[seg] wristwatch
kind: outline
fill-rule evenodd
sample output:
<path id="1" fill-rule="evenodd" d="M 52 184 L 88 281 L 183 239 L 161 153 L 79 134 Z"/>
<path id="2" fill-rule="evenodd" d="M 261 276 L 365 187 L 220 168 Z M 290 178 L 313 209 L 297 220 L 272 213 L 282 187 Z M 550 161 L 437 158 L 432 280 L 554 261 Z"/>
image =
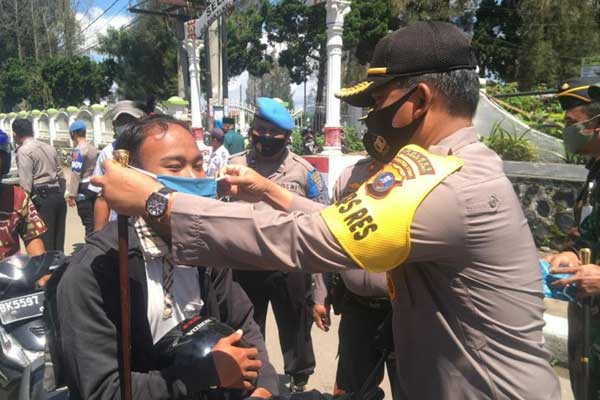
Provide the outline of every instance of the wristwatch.
<path id="1" fill-rule="evenodd" d="M 156 192 L 151 193 L 146 202 L 145 208 L 147 213 L 150 217 L 157 218 L 161 218 L 166 212 L 168 204 L 169 194 L 175 192 L 174 190 L 166 187 L 164 187 Z"/>

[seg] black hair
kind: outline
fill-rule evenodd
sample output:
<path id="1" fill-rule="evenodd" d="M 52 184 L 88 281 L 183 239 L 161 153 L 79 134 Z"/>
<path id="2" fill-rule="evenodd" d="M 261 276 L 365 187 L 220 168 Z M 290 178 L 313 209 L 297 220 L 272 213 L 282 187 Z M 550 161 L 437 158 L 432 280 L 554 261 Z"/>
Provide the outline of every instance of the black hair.
<path id="1" fill-rule="evenodd" d="M 14 134 L 20 137 L 30 137 L 34 136 L 33 127 L 31 121 L 22 118 L 18 118 L 13 121 L 12 126 L 12 130 Z"/>
<path id="2" fill-rule="evenodd" d="M 475 70 L 462 69 L 452 71 L 426 74 L 397 79 L 397 86 L 404 88 L 409 88 L 415 86 L 421 82 L 431 85 L 433 90 L 443 97 L 447 106 L 448 112 L 451 116 L 473 118 L 477 109 L 479 98 L 479 78 Z"/>
<path id="3" fill-rule="evenodd" d="M 162 134 L 166 133 L 169 125 L 176 125 L 182 127 L 191 135 L 193 135 L 189 128 L 188 124 L 169 115 L 163 114 L 153 114 L 155 115 L 146 116 L 126 125 L 124 132 L 117 138 L 114 144 L 115 150 L 129 150 L 129 155 L 130 163 L 135 166 L 140 166 L 138 155 L 140 147 L 146 137 L 152 129 L 158 127 Z"/>
<path id="4" fill-rule="evenodd" d="M 81 129 L 70 131 L 70 133 L 76 136 L 81 137 L 86 137 L 86 129 L 84 128 L 82 129 Z"/>
<path id="5" fill-rule="evenodd" d="M 593 102 L 589 104 L 583 105 L 582 108 L 583 111 L 586 115 L 590 119 L 598 115 L 600 115 L 600 101 L 596 101 L 598 102 Z"/>
<path id="6" fill-rule="evenodd" d="M 224 135 L 222 136 L 212 136 L 211 134 L 211 138 L 215 139 L 215 140 L 221 144 L 225 143 L 224 142 Z"/>

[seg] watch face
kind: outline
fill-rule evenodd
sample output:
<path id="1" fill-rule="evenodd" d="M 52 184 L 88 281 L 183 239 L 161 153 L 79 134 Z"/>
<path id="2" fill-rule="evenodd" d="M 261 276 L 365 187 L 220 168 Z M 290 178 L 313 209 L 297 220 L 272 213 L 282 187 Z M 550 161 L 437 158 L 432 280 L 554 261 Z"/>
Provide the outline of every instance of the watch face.
<path id="1" fill-rule="evenodd" d="M 151 194 L 147 201 L 146 206 L 146 210 L 150 216 L 158 218 L 162 216 L 165 212 L 167 203 L 167 197 L 155 192 Z"/>

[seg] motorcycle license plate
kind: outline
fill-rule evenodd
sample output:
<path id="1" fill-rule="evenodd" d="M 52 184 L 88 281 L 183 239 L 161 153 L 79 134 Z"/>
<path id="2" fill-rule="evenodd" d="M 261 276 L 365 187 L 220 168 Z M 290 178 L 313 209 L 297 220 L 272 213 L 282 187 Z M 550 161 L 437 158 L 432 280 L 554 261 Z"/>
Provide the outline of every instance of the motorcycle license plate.
<path id="1" fill-rule="evenodd" d="M 3 324 L 8 324 L 22 320 L 40 316 L 42 315 L 43 311 L 44 293 L 42 292 L 14 298 L 8 300 L 0 301 L 0 319 Z"/>

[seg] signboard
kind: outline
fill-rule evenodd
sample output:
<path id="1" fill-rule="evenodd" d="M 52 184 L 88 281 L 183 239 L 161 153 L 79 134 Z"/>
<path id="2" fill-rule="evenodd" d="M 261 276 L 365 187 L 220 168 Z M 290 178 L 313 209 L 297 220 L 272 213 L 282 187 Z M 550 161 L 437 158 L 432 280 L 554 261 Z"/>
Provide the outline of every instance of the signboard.
<path id="1" fill-rule="evenodd" d="M 600 64 L 595 64 L 597 65 L 582 65 L 581 70 L 581 77 L 584 78 L 600 78 Z"/>
<path id="2" fill-rule="evenodd" d="M 158 2 L 162 4 L 174 5 L 180 7 L 187 7 L 186 0 L 159 0 Z"/>
<path id="3" fill-rule="evenodd" d="M 186 30 L 186 39 L 193 39 L 201 37 L 206 28 L 217 18 L 230 8 L 234 6 L 237 0 L 210 0 L 202 15 L 197 19 L 186 22 L 187 29 Z"/>

